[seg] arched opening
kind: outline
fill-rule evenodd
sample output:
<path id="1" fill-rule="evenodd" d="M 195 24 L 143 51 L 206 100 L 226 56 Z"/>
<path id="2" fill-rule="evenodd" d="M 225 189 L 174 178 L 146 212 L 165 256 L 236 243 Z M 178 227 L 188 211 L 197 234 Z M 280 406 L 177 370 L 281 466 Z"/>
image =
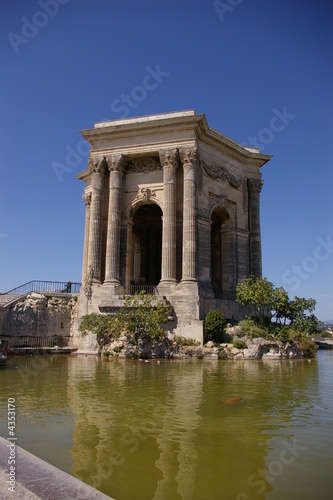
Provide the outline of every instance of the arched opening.
<path id="1" fill-rule="evenodd" d="M 161 275 L 162 233 L 162 211 L 158 205 L 154 204 L 145 204 L 138 208 L 133 215 L 132 242 L 132 262 L 131 285 L 152 285 L 156 286 L 160 283 Z"/>
<path id="2" fill-rule="evenodd" d="M 227 297 L 228 293 L 233 291 L 234 276 L 233 275 L 233 263 L 234 259 L 233 252 L 233 244 L 232 221 L 227 211 L 223 208 L 218 207 L 213 210 L 211 217 L 212 224 L 211 225 L 211 282 L 216 298 L 222 298 Z"/>

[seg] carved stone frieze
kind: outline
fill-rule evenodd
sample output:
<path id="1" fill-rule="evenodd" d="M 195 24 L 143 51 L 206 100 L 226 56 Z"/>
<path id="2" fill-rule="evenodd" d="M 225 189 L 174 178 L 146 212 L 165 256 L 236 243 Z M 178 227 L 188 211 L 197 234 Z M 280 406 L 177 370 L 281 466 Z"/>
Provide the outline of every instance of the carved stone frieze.
<path id="1" fill-rule="evenodd" d="M 179 159 L 178 149 L 164 149 L 159 151 L 159 155 L 160 161 L 162 166 L 172 166 L 176 167 L 178 164 L 178 157 Z"/>
<path id="2" fill-rule="evenodd" d="M 121 154 L 114 154 L 106 157 L 106 160 L 109 171 L 118 171 L 122 173 L 124 172 L 125 164 L 125 160 L 123 155 Z"/>
<path id="3" fill-rule="evenodd" d="M 126 168 L 127 172 L 143 173 L 152 171 L 157 170 L 162 170 L 162 166 L 158 158 L 149 156 L 150 157 L 142 157 L 134 159 L 129 160 Z"/>
<path id="4" fill-rule="evenodd" d="M 241 186 L 242 180 L 241 178 L 232 174 L 224 167 L 220 165 L 212 164 L 208 164 L 203 160 L 201 160 L 201 166 L 210 177 L 214 179 L 218 179 L 223 180 L 227 182 L 232 186 L 237 188 Z"/>
<path id="5" fill-rule="evenodd" d="M 259 195 L 261 191 L 263 184 L 263 180 L 259 179 L 253 179 L 249 178 L 247 181 L 248 188 L 248 192 L 251 194 L 254 194 Z"/>

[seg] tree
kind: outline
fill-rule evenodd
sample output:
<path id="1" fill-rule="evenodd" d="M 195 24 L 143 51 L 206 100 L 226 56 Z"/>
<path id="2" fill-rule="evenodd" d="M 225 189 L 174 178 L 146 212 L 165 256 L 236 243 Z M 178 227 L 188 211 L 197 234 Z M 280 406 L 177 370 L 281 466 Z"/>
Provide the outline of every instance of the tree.
<path id="1" fill-rule="evenodd" d="M 274 301 L 274 285 L 265 278 L 260 279 L 252 275 L 236 286 L 236 301 L 243 306 L 253 308 L 256 318 L 263 322 L 266 319 L 271 319 L 271 312 Z"/>
<path id="2" fill-rule="evenodd" d="M 282 288 L 277 288 L 265 278 L 262 279 L 251 276 L 236 287 L 236 301 L 244 306 L 251 307 L 254 309 L 256 319 L 261 323 L 274 321 L 274 323 L 292 326 L 297 331 L 305 333 L 312 334 L 318 330 L 319 325 L 319 321 L 313 313 L 317 302 L 311 298 L 308 299 L 296 297 L 291 301 L 286 291 Z"/>
<path id="3" fill-rule="evenodd" d="M 290 315 L 288 319 L 290 320 L 290 324 L 297 330 L 311 335 L 317 331 L 319 326 L 319 320 L 313 313 L 314 309 L 315 311 L 316 301 L 310 298 L 311 299 L 300 298 L 295 296 L 294 300 L 290 302 Z"/>
<path id="4" fill-rule="evenodd" d="M 217 343 L 221 343 L 223 339 L 223 335 L 226 325 L 226 323 L 223 312 L 216 309 L 209 311 L 205 319 L 205 332 L 207 337 L 206 341 L 212 341 Z"/>

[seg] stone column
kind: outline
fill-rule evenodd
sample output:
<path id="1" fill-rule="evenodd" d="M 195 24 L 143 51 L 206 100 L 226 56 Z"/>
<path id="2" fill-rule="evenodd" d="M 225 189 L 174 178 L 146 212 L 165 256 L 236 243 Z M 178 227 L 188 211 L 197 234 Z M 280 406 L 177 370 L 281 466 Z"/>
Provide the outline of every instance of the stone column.
<path id="1" fill-rule="evenodd" d="M 117 285 L 119 285 L 119 267 L 120 245 L 120 217 L 122 182 L 124 162 L 123 155 L 113 155 L 107 158 L 108 168 L 110 172 L 109 179 L 109 194 L 108 217 L 107 239 L 106 254 L 106 269 L 105 282 Z"/>
<path id="2" fill-rule="evenodd" d="M 182 267 L 182 282 L 197 282 L 196 273 L 196 170 L 197 152 L 196 148 L 184 148 L 179 150 L 181 161 L 183 165 L 184 179 L 183 204 L 183 244 Z"/>
<path id="3" fill-rule="evenodd" d="M 102 200 L 105 172 L 107 167 L 105 157 L 102 159 L 94 159 L 90 167 L 92 172 L 91 181 L 92 194 L 91 197 L 90 221 L 89 240 L 88 268 L 92 268 L 93 275 L 92 280 L 93 283 L 101 283 L 101 224 Z"/>
<path id="4" fill-rule="evenodd" d="M 83 258 L 82 273 L 82 284 L 84 284 L 86 278 L 88 267 L 88 258 L 89 242 L 90 220 L 91 193 L 92 192 L 88 192 L 83 194 L 83 200 L 85 204 L 85 221 L 84 244 Z"/>
<path id="5" fill-rule="evenodd" d="M 262 278 L 262 268 L 261 245 L 260 216 L 260 193 L 262 188 L 263 182 L 261 179 L 248 179 L 247 183 L 248 187 L 248 206 L 249 228 L 249 251 L 250 273 L 259 278 Z"/>
<path id="6" fill-rule="evenodd" d="M 169 150 L 161 150 L 159 153 L 160 159 L 163 169 L 164 198 L 163 213 L 162 238 L 162 271 L 161 282 L 176 283 L 176 171 L 178 163 L 178 149 L 171 149 Z"/>

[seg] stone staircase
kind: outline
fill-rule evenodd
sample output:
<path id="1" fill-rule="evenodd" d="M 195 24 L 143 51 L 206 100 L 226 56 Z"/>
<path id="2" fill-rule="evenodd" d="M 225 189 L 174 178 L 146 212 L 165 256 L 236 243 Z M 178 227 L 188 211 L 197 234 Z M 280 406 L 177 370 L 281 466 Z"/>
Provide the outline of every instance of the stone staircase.
<path id="1" fill-rule="evenodd" d="M 23 298 L 28 294 L 0 294 L 0 308 L 5 308 L 11 305 L 19 300 L 19 299 Z"/>

